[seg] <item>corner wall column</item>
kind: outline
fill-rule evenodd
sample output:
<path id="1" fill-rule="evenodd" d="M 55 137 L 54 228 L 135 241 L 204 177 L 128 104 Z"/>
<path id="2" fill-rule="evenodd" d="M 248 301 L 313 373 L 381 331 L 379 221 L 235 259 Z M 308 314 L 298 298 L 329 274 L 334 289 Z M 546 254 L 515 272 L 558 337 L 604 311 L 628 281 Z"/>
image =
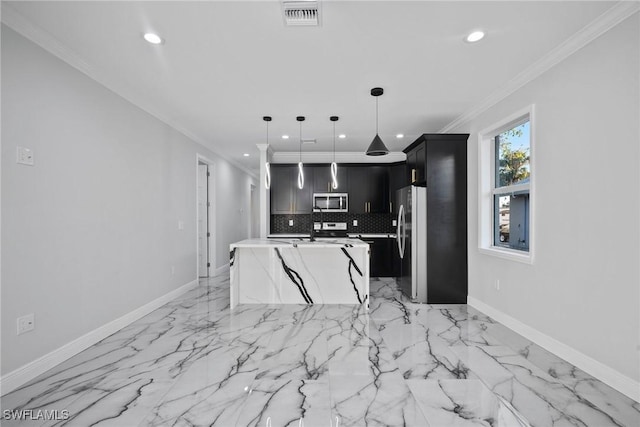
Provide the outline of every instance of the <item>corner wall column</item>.
<path id="1" fill-rule="evenodd" d="M 260 177 L 259 181 L 260 183 L 259 190 L 260 212 L 260 227 L 259 225 L 260 233 L 260 238 L 267 238 L 267 236 L 270 232 L 270 191 L 266 187 L 266 163 L 271 161 L 271 156 L 269 148 L 269 144 L 256 144 L 256 145 L 260 152 Z"/>

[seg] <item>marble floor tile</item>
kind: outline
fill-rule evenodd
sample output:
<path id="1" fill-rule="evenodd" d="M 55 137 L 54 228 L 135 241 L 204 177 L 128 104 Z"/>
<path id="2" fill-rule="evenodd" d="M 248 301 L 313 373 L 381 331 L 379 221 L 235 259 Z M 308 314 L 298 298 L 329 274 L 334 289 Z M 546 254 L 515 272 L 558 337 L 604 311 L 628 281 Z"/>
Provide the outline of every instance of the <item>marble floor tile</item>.
<path id="1" fill-rule="evenodd" d="M 330 375 L 332 407 L 332 419 L 337 420 L 339 426 L 428 426 L 427 421 L 406 383 L 397 372 L 392 371 L 363 375 Z"/>
<path id="2" fill-rule="evenodd" d="M 0 399 L 3 410 L 69 410 L 69 420 L 2 420 L 2 426 L 204 426 L 331 426 L 414 426 L 427 427 L 486 426 L 501 427 L 554 426 L 640 426 L 640 405 L 468 305 L 436 305 L 414 304 L 398 291 L 394 278 L 371 278 L 369 312 L 361 305 L 285 305 L 243 304 L 230 311 L 228 274 L 201 281 L 199 286 L 89 348 Z"/>
<path id="3" fill-rule="evenodd" d="M 291 379 L 270 380 L 268 379 L 258 380 L 252 384 L 251 389 L 240 410 L 238 419 L 234 425 L 241 426 L 272 426 L 295 427 L 303 426 L 308 427 L 326 427 L 331 425 L 331 406 L 328 377 L 323 380 L 307 380 Z"/>
<path id="4" fill-rule="evenodd" d="M 550 376 L 510 348 L 501 346 L 465 347 L 460 346 L 451 349 L 458 354 L 471 371 L 475 373 L 492 392 L 506 400 L 533 425 L 564 426 L 623 426 L 624 424 L 605 409 L 598 407 L 581 396 L 559 380 Z"/>
<path id="5" fill-rule="evenodd" d="M 522 416 L 504 404 L 479 380 L 408 380 L 407 384 L 431 427 L 528 427 Z"/>

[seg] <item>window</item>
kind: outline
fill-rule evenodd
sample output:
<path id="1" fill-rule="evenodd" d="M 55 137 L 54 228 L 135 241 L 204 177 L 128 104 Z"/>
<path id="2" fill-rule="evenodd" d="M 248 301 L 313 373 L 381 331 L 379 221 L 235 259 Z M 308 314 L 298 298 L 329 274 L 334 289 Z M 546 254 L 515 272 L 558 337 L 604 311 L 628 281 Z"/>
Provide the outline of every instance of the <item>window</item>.
<path id="1" fill-rule="evenodd" d="M 529 234 L 530 166 L 530 123 L 528 117 L 526 121 L 507 130 L 495 136 L 493 146 L 494 156 L 494 186 L 493 190 L 494 206 L 493 214 L 494 222 L 494 246 L 503 247 L 519 250 L 528 251 L 529 247 L 528 238 Z"/>
<path id="2" fill-rule="evenodd" d="M 480 170 L 479 225 L 479 248 L 484 253 L 528 263 L 532 262 L 532 177 L 532 148 L 533 144 L 532 131 L 533 107 L 531 106 L 480 133 L 479 172 Z"/>

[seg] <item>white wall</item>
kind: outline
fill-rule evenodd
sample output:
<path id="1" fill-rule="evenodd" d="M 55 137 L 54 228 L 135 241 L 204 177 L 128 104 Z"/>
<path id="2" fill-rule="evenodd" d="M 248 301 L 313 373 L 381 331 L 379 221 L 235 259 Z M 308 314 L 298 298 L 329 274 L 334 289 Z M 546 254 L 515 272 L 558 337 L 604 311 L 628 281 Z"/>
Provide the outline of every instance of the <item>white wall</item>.
<path id="1" fill-rule="evenodd" d="M 640 323 L 640 249 L 639 206 L 640 184 L 639 166 L 640 154 L 639 16 L 635 14 L 470 122 L 460 126 L 451 132 L 469 132 L 469 296 L 486 304 L 602 363 L 637 383 L 640 379 L 639 365 Z M 480 254 L 478 250 L 478 132 L 530 104 L 535 104 L 535 230 L 535 258 L 533 266 Z M 500 292 L 493 288 L 494 279 L 500 279 Z"/>
<path id="2" fill-rule="evenodd" d="M 238 221 L 239 215 L 248 215 L 249 185 L 253 178 L 35 45 L 2 25 L 2 215 L 2 315 L 2 376 L 7 373 L 171 291 L 196 279 L 196 155 L 200 154 L 214 161 L 216 236 L 216 267 L 227 265 L 229 243 L 248 237 L 247 220 Z M 36 331 L 16 336 L 16 317 L 35 312 Z M 35 154 L 35 167 L 19 165 L 15 162 L 17 145 L 32 148 Z M 184 230 L 178 230 L 178 220 L 184 221 Z M 171 266 L 175 266 L 175 275 L 171 276 Z"/>

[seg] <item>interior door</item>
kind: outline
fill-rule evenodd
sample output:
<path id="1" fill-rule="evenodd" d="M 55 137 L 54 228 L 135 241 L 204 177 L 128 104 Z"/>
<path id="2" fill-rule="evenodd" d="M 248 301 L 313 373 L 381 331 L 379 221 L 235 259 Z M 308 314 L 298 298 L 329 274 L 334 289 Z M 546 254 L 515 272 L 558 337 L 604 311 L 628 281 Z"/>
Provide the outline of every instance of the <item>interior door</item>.
<path id="1" fill-rule="evenodd" d="M 209 277 L 209 227 L 208 220 L 209 216 L 208 183 L 209 179 L 208 165 L 204 164 L 198 164 L 198 189 L 197 193 L 198 217 L 197 222 L 198 244 L 198 273 L 199 277 Z"/>

